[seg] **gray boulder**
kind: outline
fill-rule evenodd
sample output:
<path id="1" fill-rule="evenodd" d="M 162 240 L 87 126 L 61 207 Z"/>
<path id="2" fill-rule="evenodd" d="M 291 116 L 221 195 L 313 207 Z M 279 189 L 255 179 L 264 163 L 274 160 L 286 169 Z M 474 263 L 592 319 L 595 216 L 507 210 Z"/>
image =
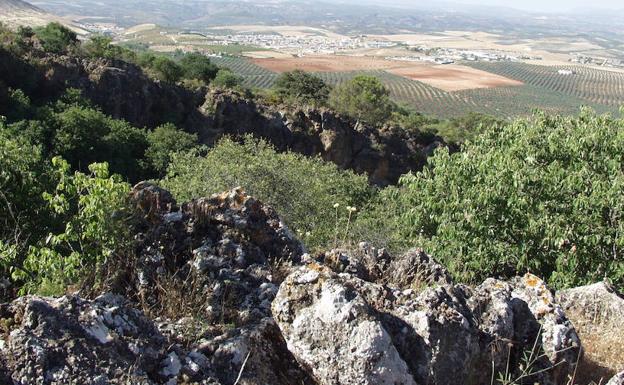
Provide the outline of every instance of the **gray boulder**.
<path id="1" fill-rule="evenodd" d="M 75 296 L 67 296 L 56 299 L 30 296 L 20 298 L 0 308 L 0 318 L 10 325 L 10 332 L 0 341 L 0 354 L 6 366 L 6 375 L 14 385 L 57 384 L 92 384 L 103 385 L 117 383 L 133 383 L 145 385 L 158 384 L 175 384 L 180 379 L 192 380 L 198 384 L 219 384 L 210 378 L 208 366 L 194 360 L 192 352 L 172 343 L 160 333 L 154 322 L 132 307 L 120 296 L 106 294 L 92 301 L 87 301 Z"/>
<path id="2" fill-rule="evenodd" d="M 394 287 L 389 283 L 369 282 L 352 273 L 336 272 L 327 266 L 313 263 L 295 270 L 282 284 L 272 305 L 273 315 L 283 334 L 288 347 L 300 363 L 320 384 L 490 384 L 494 363 L 494 375 L 502 374 L 514 379 L 523 376 L 524 380 L 549 384 L 563 384 L 573 369 L 580 352 L 580 342 L 571 323 L 567 319 L 542 281 L 531 275 L 505 282 L 492 279 L 473 289 L 451 283 L 448 274 L 441 266 L 420 251 L 413 251 L 402 256 L 416 266 L 409 270 L 418 284 L 410 285 L 404 276 L 397 275 L 401 287 Z M 529 367 L 521 360 L 525 352 L 534 354 Z M 399 260 L 394 265 L 408 264 Z"/>
<path id="3" fill-rule="evenodd" d="M 624 370 L 624 352 L 622 330 L 622 324 L 624 324 L 624 296 L 608 283 L 600 282 L 594 284 L 560 291 L 556 293 L 556 298 L 569 318 L 574 324 L 579 334 L 585 349 L 585 356 L 581 363 L 580 372 L 597 383 L 605 381 L 616 373 Z"/>

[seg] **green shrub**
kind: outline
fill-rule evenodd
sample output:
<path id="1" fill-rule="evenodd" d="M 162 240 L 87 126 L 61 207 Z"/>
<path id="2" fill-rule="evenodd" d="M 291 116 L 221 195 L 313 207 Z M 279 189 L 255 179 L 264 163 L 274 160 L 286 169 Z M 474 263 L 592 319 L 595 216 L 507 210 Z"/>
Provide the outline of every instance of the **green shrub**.
<path id="1" fill-rule="evenodd" d="M 50 212 L 46 210 L 42 194 L 47 186 L 47 169 L 44 164 L 40 148 L 29 143 L 20 137 L 11 134 L 0 119 L 0 276 L 8 277 L 13 272 L 20 269 L 22 258 L 32 240 L 41 237 L 50 223 Z"/>
<path id="2" fill-rule="evenodd" d="M 234 73 L 230 70 L 226 69 L 220 69 L 211 84 L 216 87 L 221 88 L 235 88 L 241 85 L 243 79 L 239 76 Z"/>
<path id="3" fill-rule="evenodd" d="M 278 153 L 267 142 L 247 137 L 241 145 L 229 139 L 223 139 L 203 157 L 197 151 L 186 153 L 179 153 L 174 156 L 168 170 L 167 177 L 161 181 L 162 185 L 173 193 L 178 200 L 185 200 L 205 196 L 224 191 L 240 186 L 252 195 L 275 208 L 292 230 L 297 231 L 310 248 L 328 247 L 336 235 L 336 215 L 342 221 L 348 213 L 344 210 L 348 206 L 362 206 L 369 198 L 372 193 L 365 176 L 359 176 L 349 171 L 339 170 L 334 164 L 325 162 L 318 158 L 309 158 L 290 152 Z M 341 238 L 344 230 L 344 224 L 340 224 L 339 229 Z M 336 203 L 340 205 L 339 212 L 333 207 Z"/>
<path id="4" fill-rule="evenodd" d="M 290 104 L 301 105 L 326 105 L 330 89 L 322 79 L 309 73 L 299 70 L 283 73 L 276 79 L 273 90 L 280 101 Z"/>
<path id="5" fill-rule="evenodd" d="M 331 107 L 337 111 L 345 114 L 364 122 L 374 125 L 379 125 L 384 123 L 390 118 L 395 107 L 389 96 L 389 91 L 375 76 L 359 75 L 352 79 L 338 86 L 331 92 L 329 102 Z"/>
<path id="6" fill-rule="evenodd" d="M 390 242 L 400 246 L 421 246 L 444 263 L 460 279 L 469 282 L 477 282 L 489 276 L 509 276 L 528 271 L 544 277 L 556 288 L 590 283 L 608 277 L 620 286 L 624 284 L 624 143 L 624 121 L 599 116 L 585 110 L 579 118 L 539 115 L 531 119 L 516 121 L 501 128 L 490 130 L 463 145 L 461 153 L 449 154 L 448 149 L 439 149 L 429 161 L 430 167 L 417 174 L 403 177 L 400 188 L 392 188 L 383 193 L 379 206 L 368 217 L 388 218 L 381 227 L 388 229 Z"/>
<path id="7" fill-rule="evenodd" d="M 0 119 L 0 240 L 9 239 L 14 240 L 15 233 L 21 231 L 25 237 L 29 233 L 34 233 L 39 220 L 39 224 L 44 223 L 37 218 L 46 211 L 41 208 L 43 202 L 41 196 L 45 185 L 43 176 L 46 173 L 40 147 L 33 145 L 19 136 L 12 135 Z"/>
<path id="8" fill-rule="evenodd" d="M 460 143 L 466 140 L 473 138 L 485 130 L 492 129 L 494 126 L 503 124 L 503 121 L 495 117 L 486 114 L 471 112 L 463 116 L 446 120 L 434 125 L 436 132 L 448 142 Z"/>
<path id="9" fill-rule="evenodd" d="M 108 162 L 112 171 L 123 175 L 132 181 L 142 179 L 144 175 L 139 163 L 144 157 L 148 146 L 147 135 L 144 130 L 133 127 L 127 122 L 113 119 L 93 108 L 71 105 L 62 112 L 53 114 L 51 118 L 51 124 L 54 128 L 54 140 L 50 153 L 60 155 L 70 163 L 74 169 L 86 171 L 89 164 L 99 162 Z"/>
<path id="10" fill-rule="evenodd" d="M 182 76 L 187 79 L 195 79 L 200 80 L 208 84 L 217 75 L 219 68 L 211 62 L 209 58 L 202 54 L 198 53 L 189 53 L 181 57 L 180 64 L 183 74 Z"/>
<path id="11" fill-rule="evenodd" d="M 196 134 L 190 134 L 178 129 L 175 125 L 169 123 L 158 127 L 153 131 L 148 133 L 147 139 L 149 146 L 145 154 L 146 159 L 154 170 L 158 173 L 162 175 L 165 171 L 170 162 L 171 157 L 171 153 L 187 151 L 197 146 L 198 139 Z"/>
<path id="12" fill-rule="evenodd" d="M 173 60 L 165 56 L 155 56 L 149 68 L 153 71 L 157 79 L 167 82 L 174 83 L 181 79 L 184 72 L 183 68 Z"/>
<path id="13" fill-rule="evenodd" d="M 112 44 L 112 39 L 109 37 L 101 35 L 95 35 L 90 38 L 90 40 L 83 44 L 82 48 L 85 54 L 91 57 L 98 58 L 120 59 L 127 61 L 134 62 L 137 60 L 136 53 L 125 47 Z"/>
<path id="14" fill-rule="evenodd" d="M 59 53 L 67 52 L 70 47 L 75 46 L 78 41 L 76 33 L 61 24 L 53 21 L 44 27 L 35 28 L 35 34 L 41 43 L 42 47 L 46 52 Z"/>
<path id="15" fill-rule="evenodd" d="M 90 174 L 77 173 L 71 174 L 69 164 L 61 158 L 54 158 L 53 162 L 56 172 L 58 184 L 54 192 L 43 194 L 51 210 L 56 213 L 58 219 L 63 225 L 63 230 L 58 233 L 50 233 L 44 241 L 30 248 L 21 269 L 13 269 L 12 278 L 23 282 L 22 292 L 34 292 L 42 290 L 51 294 L 59 293 L 49 293 L 51 287 L 58 291 L 70 284 L 76 283 L 81 279 L 93 272 L 117 251 L 128 245 L 129 239 L 129 227 L 125 221 L 131 213 L 126 201 L 131 187 L 116 176 L 110 176 L 106 163 L 89 165 Z"/>

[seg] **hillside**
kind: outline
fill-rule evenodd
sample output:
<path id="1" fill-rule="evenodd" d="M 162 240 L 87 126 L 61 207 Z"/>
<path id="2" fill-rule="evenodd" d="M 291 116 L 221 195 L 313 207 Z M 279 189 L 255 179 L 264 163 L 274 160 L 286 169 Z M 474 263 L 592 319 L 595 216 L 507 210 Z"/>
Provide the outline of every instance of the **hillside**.
<path id="1" fill-rule="evenodd" d="M 87 32 L 75 26 L 68 20 L 50 13 L 25 1 L 19 0 L 0 0 L 0 22 L 11 28 L 16 28 L 19 26 L 43 26 L 51 22 L 59 22 L 66 25 L 82 35 Z"/>
<path id="2" fill-rule="evenodd" d="M 577 117 L 543 112 L 508 122 L 475 113 L 443 122 L 396 104 L 381 79 L 361 74 L 334 86 L 305 71 L 282 72 L 269 90 L 247 90 L 237 75 L 198 53 L 159 54 L 133 51 L 98 35 L 85 42 L 61 24 L 52 23 L 41 29 L 12 31 L 0 26 L 0 385 L 132 384 L 151 385 L 572 385 L 624 385 L 624 347 L 621 330 L 624 319 L 624 119 L 583 108 Z"/>

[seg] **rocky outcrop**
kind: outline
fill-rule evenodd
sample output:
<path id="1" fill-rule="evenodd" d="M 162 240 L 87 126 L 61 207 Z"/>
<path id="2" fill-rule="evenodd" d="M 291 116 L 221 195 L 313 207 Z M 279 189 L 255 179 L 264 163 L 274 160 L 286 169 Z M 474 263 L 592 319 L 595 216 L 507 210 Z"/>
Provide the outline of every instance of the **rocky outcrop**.
<path id="1" fill-rule="evenodd" d="M 593 284 L 557 292 L 556 297 L 566 314 L 574 324 L 583 342 L 586 353 L 579 370 L 580 375 L 589 382 L 603 383 L 617 372 L 624 371 L 624 349 L 622 333 L 622 326 L 624 322 L 624 296 L 616 290 L 613 286 L 606 282 L 601 282 Z"/>
<path id="2" fill-rule="evenodd" d="M 167 122 L 172 122 L 193 132 L 199 130 L 208 120 L 196 110 L 203 103 L 203 96 L 201 91 L 194 92 L 175 85 L 149 79 L 140 68 L 124 61 L 99 58 L 95 59 L 78 58 L 69 56 L 45 56 L 40 63 L 47 69 L 41 78 L 42 91 L 47 95 L 58 93 L 68 87 L 80 89 L 84 95 L 107 114 L 115 118 L 126 120 L 135 126 L 152 128 Z"/>
<path id="3" fill-rule="evenodd" d="M 212 90 L 206 93 L 206 87 L 191 91 L 181 86 L 151 79 L 136 65 L 119 60 L 100 58 L 94 59 L 76 56 L 46 54 L 32 47 L 21 57 L 0 49 L 0 79 L 8 86 L 21 88 L 35 100 L 49 100 L 60 95 L 68 87 L 77 88 L 106 114 L 125 120 L 138 127 L 154 128 L 162 123 L 173 122 L 187 131 L 198 134 L 203 143 L 212 144 L 225 135 L 234 136 L 249 134 L 265 139 L 281 151 L 289 150 L 306 155 L 317 155 L 344 168 L 367 174 L 372 183 L 380 185 L 394 184 L 402 174 L 422 168 L 428 156 L 438 147 L 445 145 L 441 138 L 414 130 L 410 131 L 392 126 L 378 128 L 359 124 L 326 108 L 289 107 L 264 105 L 250 96 L 231 91 Z"/>
<path id="4" fill-rule="evenodd" d="M 439 266 L 415 250 L 402 258 L 417 264 L 421 277 L 440 277 L 434 285 L 394 287 L 364 280 L 356 273 L 338 273 L 326 266 L 313 263 L 295 270 L 283 283 L 272 306 L 273 314 L 285 337 L 288 347 L 303 366 L 308 369 L 320 384 L 490 384 L 493 364 L 496 374 L 508 375 L 511 379 L 522 376 L 527 383 L 564 384 L 580 356 L 580 341 L 574 329 L 542 281 L 531 274 L 506 282 L 490 279 L 474 289 L 448 283 Z M 534 357 L 528 362 L 521 362 L 525 352 Z"/>
<path id="5" fill-rule="evenodd" d="M 87 301 L 74 296 L 68 296 L 55 299 L 36 297 L 23 297 L 10 304 L 0 307 L 0 318 L 12 328 L 1 348 L 12 383 L 16 385 L 53 384 L 110 384 L 113 379 L 120 383 L 161 384 L 176 383 L 178 378 L 208 379 L 208 360 L 199 352 L 186 350 L 173 344 L 159 332 L 154 323 L 137 310 L 128 305 L 127 301 L 120 296 L 104 295 L 92 301 Z"/>
<path id="6" fill-rule="evenodd" d="M 0 308 L 0 380 L 5 373 L 9 384 L 162 384 L 265 385 L 315 384 L 296 362 L 271 316 L 270 307 L 281 280 L 281 270 L 299 261 L 305 250 L 281 222 L 274 210 L 239 190 L 178 205 L 169 192 L 149 183 L 140 183 L 133 189 L 131 199 L 136 209 L 133 225 L 136 240 L 134 253 L 111 263 L 104 289 L 107 293 L 91 300 L 76 295 L 55 299 L 25 296 Z"/>
<path id="7" fill-rule="evenodd" d="M 150 183 L 140 183 L 133 189 L 131 199 L 136 210 L 132 224 L 135 237 L 135 250 L 121 258 L 112 258 L 105 270 L 110 272 L 93 296 L 86 290 L 57 299 L 28 296 L 0 306 L 0 382 L 15 385 L 38 384 L 158 384 L 247 385 L 440 384 L 489 384 L 494 374 L 518 383 L 565 384 L 583 352 L 576 331 L 543 281 L 530 274 L 507 281 L 488 279 L 476 288 L 455 284 L 446 269 L 422 250 L 414 249 L 396 258 L 363 242 L 356 251 L 335 250 L 310 256 L 270 208 L 239 189 L 179 205 L 168 192 Z"/>
<path id="8" fill-rule="evenodd" d="M 248 134 L 265 139 L 282 151 L 288 150 L 312 156 L 319 155 L 325 160 L 333 162 L 340 167 L 369 175 L 371 182 L 380 185 L 395 184 L 400 176 L 410 171 L 422 168 L 428 156 L 438 147 L 444 145 L 440 137 L 407 131 L 397 127 L 376 128 L 359 124 L 328 109 L 302 108 L 294 108 L 260 105 L 239 94 L 228 91 L 210 91 L 206 97 L 206 101 L 201 109 L 206 116 L 212 117 L 212 121 L 208 128 L 202 131 L 203 139 L 209 143 L 224 135 L 238 136 Z"/>

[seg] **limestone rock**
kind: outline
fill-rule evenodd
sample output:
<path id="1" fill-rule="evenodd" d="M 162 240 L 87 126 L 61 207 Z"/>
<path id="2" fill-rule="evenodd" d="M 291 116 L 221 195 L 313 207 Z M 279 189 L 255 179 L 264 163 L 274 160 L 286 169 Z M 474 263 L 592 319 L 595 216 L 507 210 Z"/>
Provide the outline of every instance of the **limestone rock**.
<path id="1" fill-rule="evenodd" d="M 585 355 L 581 363 L 580 372 L 590 379 L 596 382 L 604 381 L 612 376 L 617 372 L 624 371 L 624 352 L 622 332 L 622 325 L 624 321 L 624 296 L 609 284 L 605 282 L 600 282 L 594 284 L 560 291 L 556 293 L 557 302 L 561 304 L 562 308 L 573 323 L 579 334 L 585 350 Z"/>
<path id="2" fill-rule="evenodd" d="M 481 384 L 490 382 L 493 362 L 495 374 L 505 373 L 508 361 L 510 365 L 509 377 L 520 376 L 523 352 L 536 347 L 527 379 L 545 384 L 563 384 L 573 369 L 580 351 L 580 342 L 573 327 L 541 280 L 530 275 L 506 282 L 490 279 L 474 289 L 451 283 L 447 272 L 429 257 L 414 250 L 404 258 L 415 263 L 413 271 L 429 272 L 425 275 L 413 274 L 414 280 L 428 278 L 437 284 L 395 287 L 390 284 L 371 283 L 351 273 L 343 272 L 315 263 L 296 269 L 282 284 L 272 306 L 274 317 L 283 333 L 288 347 L 300 363 L 322 384 Z"/>
<path id="3" fill-rule="evenodd" d="M 209 378 L 208 367 L 202 367 L 195 371 L 190 370 L 186 357 L 191 353 L 168 341 L 159 331 L 155 324 L 142 313 L 130 306 L 126 300 L 119 296 L 106 294 L 90 302 L 75 296 L 67 296 L 56 299 L 29 296 L 20 298 L 0 308 L 0 318 L 11 325 L 11 330 L 3 341 L 0 351 L 0 356 L 4 357 L 8 375 L 14 385 L 55 384 L 105 384 L 120 383 L 155 384 L 176 383 L 183 374 L 201 384 L 217 384 Z"/>

